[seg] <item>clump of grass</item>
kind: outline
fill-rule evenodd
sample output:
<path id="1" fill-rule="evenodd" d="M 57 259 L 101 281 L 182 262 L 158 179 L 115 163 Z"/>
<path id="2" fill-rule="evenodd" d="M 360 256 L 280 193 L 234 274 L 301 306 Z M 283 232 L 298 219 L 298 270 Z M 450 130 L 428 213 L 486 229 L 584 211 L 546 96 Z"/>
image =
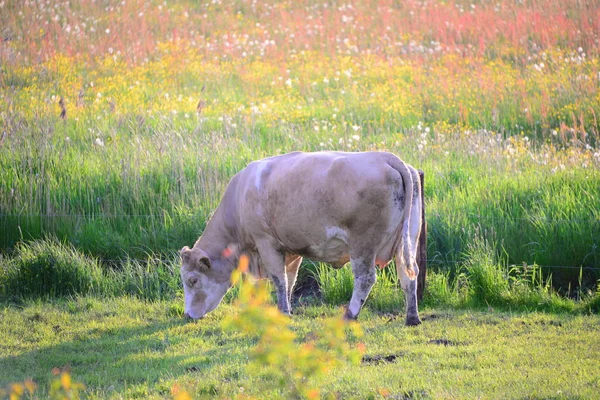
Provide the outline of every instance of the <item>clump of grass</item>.
<path id="1" fill-rule="evenodd" d="M 13 300 L 29 298 L 57 298 L 88 295 L 103 296 L 121 296 L 128 295 L 147 300 L 161 300 L 175 298 L 181 290 L 178 271 L 178 258 L 174 256 L 166 260 L 156 258 L 149 255 L 145 262 L 129 259 L 114 267 L 103 266 L 98 259 L 86 255 L 69 244 L 65 244 L 53 238 L 17 244 L 13 257 L 0 256 L 0 298 Z"/>
<path id="2" fill-rule="evenodd" d="M 584 303 L 582 307 L 582 311 L 589 313 L 600 313 L 600 279 L 597 283 L 597 287 L 594 294 L 590 294 Z"/>
<path id="3" fill-rule="evenodd" d="M 508 278 L 491 244 L 484 237 L 476 237 L 474 241 L 468 245 L 464 267 L 466 273 L 468 277 L 470 300 L 479 305 L 485 304 L 489 306 L 502 304 L 505 297 L 508 291 Z"/>
<path id="4" fill-rule="evenodd" d="M 333 305 L 340 305 L 349 302 L 351 298 L 353 289 L 353 275 L 349 265 L 343 267 L 338 269 L 333 268 L 325 263 L 316 263 L 314 271 L 314 277 L 319 286 L 323 302 Z"/>
<path id="5" fill-rule="evenodd" d="M 506 293 L 504 300 L 507 305 L 514 308 L 544 310 L 554 312 L 566 312 L 573 311 L 576 307 L 576 302 L 567 298 L 562 297 L 552 288 L 552 274 L 545 277 L 541 267 L 536 264 L 530 265 L 525 264 L 522 266 L 514 266 L 510 269 L 508 278 L 510 286 L 510 291 Z"/>
<path id="6" fill-rule="evenodd" d="M 98 260 L 80 253 L 71 245 L 62 243 L 54 239 L 50 239 L 17 244 L 13 258 L 0 258 L 0 297 L 5 298 L 51 298 L 103 293 L 105 282 L 101 266 Z"/>
<path id="7" fill-rule="evenodd" d="M 461 274 L 460 276 L 453 279 L 449 271 L 441 272 L 430 271 L 427 275 L 423 303 L 428 306 L 433 307 L 455 307 L 459 305 L 462 299 L 464 299 L 464 291 L 461 293 L 460 286 L 457 282 L 464 280 L 464 275 Z"/>

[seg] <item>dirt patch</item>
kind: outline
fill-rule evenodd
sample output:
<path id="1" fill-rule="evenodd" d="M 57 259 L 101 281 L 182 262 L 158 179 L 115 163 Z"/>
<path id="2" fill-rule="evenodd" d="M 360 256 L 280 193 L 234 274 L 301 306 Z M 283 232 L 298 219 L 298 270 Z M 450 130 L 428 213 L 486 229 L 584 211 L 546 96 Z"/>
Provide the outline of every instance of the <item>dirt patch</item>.
<path id="1" fill-rule="evenodd" d="M 421 314 L 420 318 L 421 318 L 422 321 L 426 321 L 438 319 L 448 319 L 452 317 L 448 314 Z M 405 317 L 405 315 L 401 313 L 396 314 L 390 313 L 385 313 L 381 314 L 383 318 L 388 318 L 387 323 L 389 323 L 398 320 L 403 320 Z"/>
<path id="2" fill-rule="evenodd" d="M 311 275 L 307 275 L 294 287 L 294 291 L 292 295 L 292 307 L 301 306 L 306 303 L 310 303 L 314 299 L 319 299 L 321 296 L 320 289 L 317 281 Z"/>
<path id="3" fill-rule="evenodd" d="M 383 363 L 392 363 L 397 361 L 397 359 L 403 357 L 405 353 L 395 353 L 397 354 L 381 355 L 366 355 L 362 357 L 361 364 L 366 365 L 377 365 Z"/>
<path id="4" fill-rule="evenodd" d="M 453 341 L 446 339 L 434 339 L 427 342 L 429 344 L 433 344 L 447 346 L 456 346 L 461 344 L 461 343 L 454 341 Z"/>
<path id="5" fill-rule="evenodd" d="M 425 314 L 421 316 L 422 321 L 432 320 L 439 319 L 450 319 L 451 317 L 451 315 L 447 314 Z"/>

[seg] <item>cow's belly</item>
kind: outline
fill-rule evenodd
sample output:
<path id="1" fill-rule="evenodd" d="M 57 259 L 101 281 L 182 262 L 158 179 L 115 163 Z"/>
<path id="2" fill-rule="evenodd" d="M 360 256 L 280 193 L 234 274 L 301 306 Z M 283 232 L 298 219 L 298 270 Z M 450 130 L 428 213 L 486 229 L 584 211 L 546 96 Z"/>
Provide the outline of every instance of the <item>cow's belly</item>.
<path id="1" fill-rule="evenodd" d="M 302 238 L 295 237 L 286 247 L 293 253 L 300 255 L 313 261 L 329 263 L 336 267 L 341 267 L 350 260 L 349 254 L 350 250 L 347 231 L 337 227 L 328 227 L 318 234 L 308 235 Z"/>
<path id="2" fill-rule="evenodd" d="M 326 236 L 316 241 L 312 240 L 312 244 L 289 250 L 293 253 L 300 255 L 313 261 L 330 263 L 329 264 L 338 269 L 350 261 L 350 248 L 346 231 L 339 228 L 328 228 Z M 375 252 L 375 261 L 376 265 L 383 267 L 389 263 L 393 256 L 393 250 L 394 236 L 390 235 L 373 249 Z"/>
<path id="3" fill-rule="evenodd" d="M 330 263 L 337 267 L 341 267 L 350 260 L 349 255 L 349 246 L 345 241 L 339 238 L 326 239 L 323 243 L 310 245 L 303 256 L 312 260 Z"/>

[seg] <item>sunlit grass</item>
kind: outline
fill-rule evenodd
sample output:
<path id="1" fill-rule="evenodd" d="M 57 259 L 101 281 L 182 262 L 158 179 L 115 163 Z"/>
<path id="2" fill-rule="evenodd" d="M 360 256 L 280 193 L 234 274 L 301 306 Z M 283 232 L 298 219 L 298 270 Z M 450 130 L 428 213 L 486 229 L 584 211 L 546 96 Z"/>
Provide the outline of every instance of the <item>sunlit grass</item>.
<path id="1" fill-rule="evenodd" d="M 240 392 L 263 398 L 281 398 L 281 392 L 273 382 L 247 372 L 248 353 L 256 344 L 256 339 L 234 332 L 221 330 L 221 320 L 237 312 L 232 306 L 224 305 L 199 322 L 185 322 L 180 316 L 170 313 L 171 302 L 146 302 L 133 298 L 97 299 L 85 297 L 67 301 L 36 303 L 31 301 L 19 307 L 5 306 L 0 312 L 0 328 L 4 334 L 0 354 L 0 387 L 30 378 L 38 385 L 36 395 L 44 397 L 50 382 L 54 380 L 52 368 L 68 368 L 73 380 L 85 384 L 86 398 L 167 398 L 175 382 L 195 398 L 236 397 Z M 557 396 L 593 398 L 598 390 L 598 317 L 551 314 L 423 310 L 424 325 L 407 330 L 402 319 L 373 313 L 368 308 L 360 319 L 367 359 L 363 364 L 333 369 L 318 385 L 323 396 L 330 394 L 342 398 L 376 396 L 379 389 L 395 394 L 436 398 L 459 397 L 521 398 L 525 395 L 543 398 Z M 300 346 L 314 339 L 314 329 L 322 329 L 322 320 L 340 316 L 339 308 L 316 307 L 300 307 L 290 323 Z"/>

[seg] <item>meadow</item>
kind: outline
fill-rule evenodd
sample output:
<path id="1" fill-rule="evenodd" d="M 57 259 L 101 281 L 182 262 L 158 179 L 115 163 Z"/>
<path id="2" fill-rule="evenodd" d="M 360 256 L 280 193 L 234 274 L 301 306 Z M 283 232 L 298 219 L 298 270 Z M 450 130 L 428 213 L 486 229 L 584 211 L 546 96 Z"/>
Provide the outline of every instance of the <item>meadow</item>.
<path id="1" fill-rule="evenodd" d="M 0 329 L 5 333 L 0 351 L 0 387 L 32 377 L 38 386 L 36 393 L 43 398 L 47 396 L 53 368 L 69 369 L 73 380 L 86 384 L 85 398 L 171 398 L 174 386 L 185 390 L 194 398 L 290 398 L 288 388 L 281 388 L 277 380 L 269 377 L 267 368 L 256 370 L 248 369 L 249 357 L 257 342 L 256 336 L 222 328 L 222 320 L 236 314 L 236 308 L 225 305 L 199 322 L 187 323 L 172 310 L 180 304 L 165 302 L 146 303 L 135 298 L 123 297 L 103 300 L 83 297 L 65 302 L 31 303 L 19 308 L 5 308 L 0 319 Z M 458 398 L 555 399 L 596 398 L 600 384 L 599 366 L 600 352 L 598 340 L 600 321 L 598 315 L 576 316 L 564 314 L 487 312 L 468 310 L 425 311 L 423 326 L 406 329 L 401 318 L 374 313 L 367 309 L 361 317 L 362 338 L 349 341 L 354 345 L 362 343 L 366 350 L 357 363 L 345 363 L 323 376 L 317 376 L 311 384 L 319 388 L 322 398 L 391 399 Z M 308 342 L 321 328 L 321 320 L 340 318 L 342 309 L 313 305 L 302 308 L 290 325 L 301 342 Z"/>
<path id="2" fill-rule="evenodd" d="M 0 290 L 2 332 L 8 332 L 6 344 L 0 344 L 0 386 L 34 376 L 37 382 L 48 383 L 51 368 L 67 366 L 87 384 L 89 397 L 163 397 L 180 380 L 196 396 L 235 397 L 248 384 L 240 366 L 254 339 L 228 346 L 225 334 L 213 323 L 234 312 L 235 289 L 223 310 L 200 324 L 183 324 L 176 251 L 197 240 L 230 178 L 252 160 L 295 150 L 391 151 L 425 173 L 429 279 L 423 305 L 431 317 L 423 327 L 405 331 L 396 312 L 403 308 L 391 272 L 382 270 L 363 323 L 368 356 L 394 348 L 395 362 L 381 364 L 384 374 L 359 384 L 352 383 L 368 366 L 342 367 L 324 393 L 404 398 L 443 397 L 592 397 L 598 390 L 597 358 L 597 314 L 600 309 L 600 126 L 599 3 L 574 0 L 480 1 L 277 1 L 85 1 L 78 2 L 2 0 L 0 6 Z M 346 300 L 351 283 L 348 270 L 333 271 L 309 263 L 300 280 L 309 288 L 314 279 L 321 285 L 319 295 L 300 306 L 292 328 L 307 333 Z M 547 342 L 564 350 L 565 362 L 558 366 L 552 359 Z M 118 339 L 126 338 L 126 353 L 109 356 Z M 204 372 L 214 374 L 204 383 L 193 383 Z M 417 373 L 423 368 L 435 374 L 430 381 Z M 460 344 L 447 346 L 427 342 L 440 339 Z M 223 346 L 235 356 L 225 362 Z M 578 377 L 571 387 L 563 376 Z M 193 354 L 198 344 L 205 355 Z"/>

